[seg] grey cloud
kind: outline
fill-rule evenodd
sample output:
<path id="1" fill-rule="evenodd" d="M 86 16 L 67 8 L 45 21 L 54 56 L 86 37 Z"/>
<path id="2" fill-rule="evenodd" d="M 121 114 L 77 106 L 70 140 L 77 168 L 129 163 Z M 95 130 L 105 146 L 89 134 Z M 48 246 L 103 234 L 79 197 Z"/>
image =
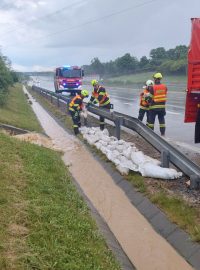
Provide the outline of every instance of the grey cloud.
<path id="1" fill-rule="evenodd" d="M 122 10 L 129 7 L 133 7 L 146 1 L 132 0 L 117 1 L 115 0 L 94 0 L 72 1 L 59 0 L 61 1 L 45 0 L 46 4 L 36 7 L 29 5 L 21 5 L 22 0 L 16 0 L 16 5 L 11 8 L 10 12 L 6 11 L 8 18 L 13 18 L 13 22 L 17 25 L 16 30 L 9 34 L 6 38 L 2 37 L 0 45 L 3 45 L 3 49 L 10 59 L 16 64 L 29 66 L 33 65 L 50 66 L 67 61 L 71 63 L 83 64 L 89 63 L 92 58 L 97 56 L 103 61 L 110 60 L 123 54 L 129 52 L 139 58 L 143 55 L 148 55 L 151 49 L 161 46 L 168 48 L 181 44 L 188 44 L 190 39 L 190 18 L 199 16 L 200 4 L 199 0 L 179 0 L 175 1 L 171 0 L 166 1 L 162 0 L 158 0 L 140 7 L 132 8 L 129 11 L 94 22 L 93 21 L 97 19 Z M 4 29 L 0 28 L 0 36 L 7 31 L 5 21 L 4 22 Z M 0 6 L 0 24 L 3 23 L 1 14 L 3 14 Z M 12 0 L 2 2 L 6 4 L 13 2 Z M 39 1 L 28 0 L 32 3 L 39 3 Z"/>

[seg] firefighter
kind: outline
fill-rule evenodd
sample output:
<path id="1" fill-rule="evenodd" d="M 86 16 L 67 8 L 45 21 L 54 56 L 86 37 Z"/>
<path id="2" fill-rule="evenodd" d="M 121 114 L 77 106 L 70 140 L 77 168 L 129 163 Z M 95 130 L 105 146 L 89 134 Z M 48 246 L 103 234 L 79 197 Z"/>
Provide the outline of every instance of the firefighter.
<path id="1" fill-rule="evenodd" d="M 79 134 L 79 127 L 81 127 L 80 114 L 83 108 L 83 99 L 89 96 L 89 92 L 86 90 L 82 90 L 80 94 L 75 96 L 71 101 L 69 105 L 69 109 L 72 119 L 73 123 L 73 127 L 75 135 Z"/>
<path id="2" fill-rule="evenodd" d="M 158 116 L 160 130 L 161 136 L 165 136 L 165 129 L 166 131 L 165 122 L 166 109 L 167 93 L 167 89 L 166 85 L 161 83 L 162 78 L 162 74 L 160 73 L 156 73 L 153 75 L 154 81 L 154 85 L 149 87 L 150 96 L 149 115 L 149 122 L 148 126 L 153 130 L 154 130 L 154 126 L 156 115 Z"/>
<path id="3" fill-rule="evenodd" d="M 145 86 L 142 88 L 145 89 L 141 92 L 140 97 L 140 106 L 138 118 L 141 122 L 142 121 L 146 113 L 147 122 L 146 123 L 147 126 L 149 122 L 149 86 L 153 86 L 154 82 L 151 80 L 147 80 Z"/>
<path id="4" fill-rule="evenodd" d="M 95 104 L 99 103 L 99 107 L 103 108 L 104 109 L 110 110 L 111 108 L 110 98 L 109 97 L 107 93 L 105 88 L 99 84 L 97 80 L 92 80 L 91 83 L 93 87 L 93 89 L 91 97 L 89 102 L 88 103 L 87 107 L 91 105 L 89 104 Z M 105 125 L 105 121 L 104 117 L 100 116 L 100 129 L 103 130 Z"/>

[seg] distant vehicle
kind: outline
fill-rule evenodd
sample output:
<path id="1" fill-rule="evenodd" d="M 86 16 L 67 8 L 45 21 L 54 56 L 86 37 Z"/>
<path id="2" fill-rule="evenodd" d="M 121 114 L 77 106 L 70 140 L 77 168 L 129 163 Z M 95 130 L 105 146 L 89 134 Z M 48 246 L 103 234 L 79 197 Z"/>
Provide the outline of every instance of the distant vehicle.
<path id="1" fill-rule="evenodd" d="M 72 94 L 70 95 L 75 95 L 81 91 L 82 87 L 82 79 L 84 75 L 84 72 L 82 68 L 77 66 L 64 66 L 62 67 L 57 67 L 55 71 L 54 80 L 55 92 L 57 93 L 68 92 Z"/>
<path id="2" fill-rule="evenodd" d="M 200 18 L 193 18 L 192 21 L 192 27 L 191 40 L 188 53 L 188 72 L 187 93 L 186 97 L 185 118 L 185 122 L 196 122 L 195 127 L 195 143 L 200 143 Z"/>

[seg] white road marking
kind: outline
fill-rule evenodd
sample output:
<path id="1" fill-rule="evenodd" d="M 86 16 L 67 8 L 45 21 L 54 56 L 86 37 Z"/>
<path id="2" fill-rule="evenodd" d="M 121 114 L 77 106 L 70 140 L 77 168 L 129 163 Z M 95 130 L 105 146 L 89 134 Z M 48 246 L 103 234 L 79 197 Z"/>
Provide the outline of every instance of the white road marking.
<path id="1" fill-rule="evenodd" d="M 137 99 L 127 98 L 123 97 L 110 94 L 109 96 L 113 97 L 117 99 L 128 100 L 129 101 L 133 101 Z"/>
<path id="2" fill-rule="evenodd" d="M 178 108 L 185 109 L 185 107 L 176 105 L 168 104 L 167 103 L 167 107 L 173 107 Z"/>
<path id="3" fill-rule="evenodd" d="M 169 114 L 180 115 L 182 113 L 178 113 L 170 111 L 167 110 L 167 114 Z"/>
<path id="4" fill-rule="evenodd" d="M 131 105 L 132 106 L 134 104 L 130 103 L 123 103 L 126 105 Z"/>

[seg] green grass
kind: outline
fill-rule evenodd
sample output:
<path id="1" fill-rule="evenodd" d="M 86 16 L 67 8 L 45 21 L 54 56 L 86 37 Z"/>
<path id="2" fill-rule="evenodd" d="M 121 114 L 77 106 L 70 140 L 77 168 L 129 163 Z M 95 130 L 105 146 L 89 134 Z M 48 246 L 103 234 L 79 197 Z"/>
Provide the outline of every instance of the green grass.
<path id="1" fill-rule="evenodd" d="M 139 174 L 135 172 L 130 172 L 128 176 L 126 176 L 126 179 L 134 185 L 138 190 L 139 191 L 142 193 L 146 193 L 147 191 L 147 186 L 146 186 L 144 177 L 143 177 Z"/>
<path id="2" fill-rule="evenodd" d="M 200 214 L 199 209 L 190 206 L 182 199 L 178 197 L 172 196 L 167 195 L 164 191 L 161 191 L 151 197 L 151 201 L 159 206 L 165 212 L 166 212 L 169 218 L 183 229 L 189 232 L 191 236 L 194 241 L 199 241 L 200 243 Z"/>
<path id="3" fill-rule="evenodd" d="M 108 79 L 105 79 L 105 82 L 111 84 L 118 84 L 128 86 L 128 85 L 137 84 L 142 84 L 149 79 L 152 79 L 153 72 L 146 72 L 142 73 L 139 73 L 130 75 L 126 75 L 117 77 L 113 77 Z M 167 83 L 165 84 L 172 83 L 186 83 L 187 77 L 182 75 L 178 76 L 166 75 L 166 77 L 163 73 L 163 83 Z"/>
<path id="4" fill-rule="evenodd" d="M 85 269 L 90 270 L 113 269 L 121 269 L 115 261 L 111 253 L 106 246 L 96 227 L 95 223 L 91 217 L 85 204 L 78 194 L 70 179 L 67 169 L 61 160 L 60 155 L 51 150 L 31 144 L 19 141 L 1 133 L 0 136 L 0 245 L 0 270 L 19 270 L 38 269 L 45 270 L 50 269 L 61 270 L 68 269 L 72 270 Z"/>
<path id="5" fill-rule="evenodd" d="M 144 177 L 139 174 L 135 172 L 131 172 L 125 178 L 132 183 L 134 187 L 136 187 L 139 192 L 143 193 L 155 204 L 164 211 L 171 221 L 176 223 L 180 227 L 188 232 L 193 240 L 200 242 L 200 208 L 191 207 L 185 200 L 174 195 L 168 195 L 164 189 L 162 184 L 154 184 L 154 193 L 152 193 L 150 181 L 146 182 Z M 46 100 L 40 96 L 34 93 L 37 98 L 43 105 L 60 119 L 66 127 L 72 130 L 70 123 L 71 120 L 70 117 L 63 116 L 63 114 L 56 107 Z M 94 147 L 88 146 L 88 144 L 86 143 L 90 150 L 99 156 L 103 161 L 108 162 L 107 157 Z"/>
<path id="6" fill-rule="evenodd" d="M 0 122 L 6 124 L 12 125 L 21 128 L 26 129 L 32 131 L 37 131 L 41 133 L 42 129 L 30 105 L 29 103 L 28 105 L 27 99 L 22 89 L 22 85 L 18 84 L 15 85 L 15 86 L 10 89 L 9 93 L 8 100 L 5 106 L 0 106 Z"/>

